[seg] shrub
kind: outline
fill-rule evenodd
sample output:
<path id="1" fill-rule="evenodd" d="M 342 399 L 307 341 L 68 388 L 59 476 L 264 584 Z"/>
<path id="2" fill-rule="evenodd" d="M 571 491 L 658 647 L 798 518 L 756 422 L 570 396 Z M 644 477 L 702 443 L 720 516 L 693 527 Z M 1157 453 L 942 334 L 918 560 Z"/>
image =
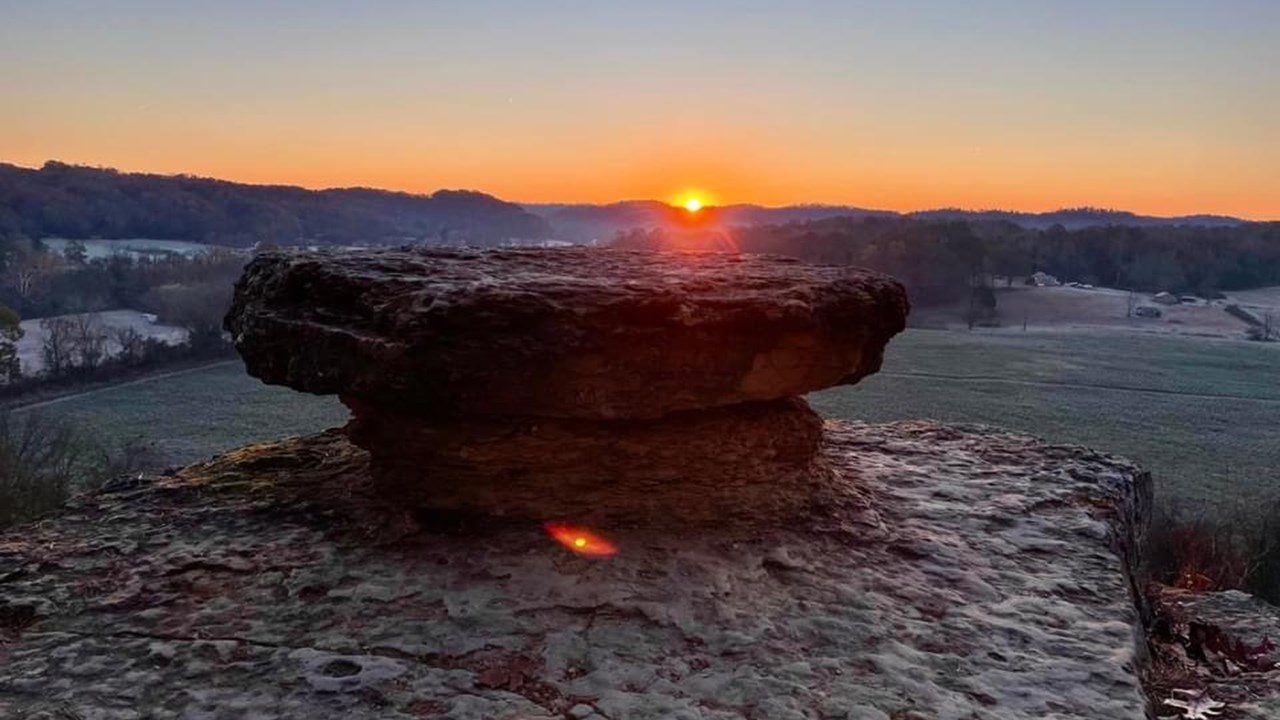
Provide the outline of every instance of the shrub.
<path id="1" fill-rule="evenodd" d="M 96 487 L 112 477 L 157 465 L 153 448 L 134 442 L 114 450 L 107 448 L 64 423 L 52 421 L 36 413 L 16 414 L 0 410 L 0 528 L 25 521 L 61 507 L 74 491 Z"/>
<path id="2" fill-rule="evenodd" d="M 75 435 L 67 426 L 50 422 L 35 413 L 17 417 L 6 412 L 0 414 L 0 528 L 30 518 L 60 506 L 68 497 L 80 455 Z"/>
<path id="3" fill-rule="evenodd" d="M 1149 559 L 1153 578 L 1166 584 L 1193 590 L 1216 590 L 1241 589 L 1271 603 L 1280 603 L 1280 500 L 1262 504 L 1242 504 L 1223 510 L 1205 508 L 1167 507 L 1156 513 L 1149 538 Z"/>

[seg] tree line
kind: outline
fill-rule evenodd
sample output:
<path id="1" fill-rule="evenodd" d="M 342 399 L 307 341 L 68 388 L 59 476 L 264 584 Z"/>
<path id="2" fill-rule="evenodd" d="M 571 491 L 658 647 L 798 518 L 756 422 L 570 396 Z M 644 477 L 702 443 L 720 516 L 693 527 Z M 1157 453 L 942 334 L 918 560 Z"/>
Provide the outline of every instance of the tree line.
<path id="1" fill-rule="evenodd" d="M 250 185 L 197 177 L 138 174 L 50 162 L 36 170 L 0 163 L 0 239 L 16 237 L 37 238 L 147 238 L 183 240 L 245 248 L 263 240 L 290 245 L 307 242 L 340 244 L 402 242 L 409 239 L 447 244 L 495 245 L 512 238 L 533 239 L 550 237 L 550 229 L 546 221 L 518 206 L 479 192 L 442 190 L 428 196 L 359 188 L 314 191 L 298 187 Z"/>
<path id="2" fill-rule="evenodd" d="M 43 317 L 126 308 L 155 313 L 164 320 L 200 333 L 220 332 L 220 317 L 211 308 L 224 308 L 229 303 L 231 288 L 248 258 L 249 254 L 216 248 L 189 256 L 180 254 L 134 257 L 122 254 L 90 259 L 71 242 L 64 253 L 53 252 L 41 243 L 24 239 L 0 240 L 0 303 L 14 310 L 22 317 Z"/>
<path id="3" fill-rule="evenodd" d="M 183 359 L 215 357 L 231 353 L 220 324 L 230 303 L 234 283 L 240 275 L 249 254 L 217 248 L 193 255 L 171 254 L 156 257 L 119 255 L 90 259 L 81 244 L 70 242 L 62 253 L 25 238 L 0 240 L 0 376 L 5 382 L 7 395 L 35 384 L 106 376 Z M 95 316 L 98 311 L 129 309 L 155 314 L 157 321 L 186 330 L 186 342 L 175 345 L 147 336 L 132 328 L 109 328 Z M 23 318 L 41 318 L 43 373 L 39 378 L 24 377 L 16 348 L 24 333 L 19 321 Z"/>
<path id="4" fill-rule="evenodd" d="M 1145 292 L 1171 291 L 1210 295 L 1222 291 L 1280 285 L 1280 223 L 1248 223 L 1225 227 L 1112 225 L 1068 230 L 1058 224 L 1045 229 L 1030 229 L 1005 221 L 927 220 L 877 217 L 854 218 L 842 217 L 808 222 L 716 230 L 634 230 L 618 234 L 612 242 L 613 247 L 645 249 L 699 249 L 784 254 L 817 263 L 858 265 L 888 273 L 904 281 L 914 302 L 923 305 L 950 302 L 971 294 L 975 285 L 990 284 L 995 277 L 1011 279 L 1042 271 L 1061 279 Z"/>

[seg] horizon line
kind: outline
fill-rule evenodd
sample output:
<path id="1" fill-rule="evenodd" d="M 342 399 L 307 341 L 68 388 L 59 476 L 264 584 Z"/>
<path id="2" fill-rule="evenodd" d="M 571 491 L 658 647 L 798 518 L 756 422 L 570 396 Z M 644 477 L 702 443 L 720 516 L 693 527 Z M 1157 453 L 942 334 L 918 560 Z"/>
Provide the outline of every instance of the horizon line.
<path id="1" fill-rule="evenodd" d="M 506 198 L 478 188 L 450 187 L 439 187 L 427 192 L 398 188 L 363 185 L 323 186 L 284 182 L 257 182 L 183 172 L 166 172 L 122 169 L 114 166 L 85 164 L 50 158 L 38 167 L 0 160 L 0 165 L 8 165 L 26 170 L 39 171 L 51 163 L 76 168 L 111 171 L 122 174 L 175 178 L 184 177 L 258 187 L 275 187 L 298 188 L 311 191 L 370 190 L 422 197 L 429 197 L 439 192 L 475 192 L 523 207 L 531 205 L 569 205 L 602 207 L 632 203 L 654 203 L 678 209 L 678 204 L 654 198 L 624 198 L 602 202 L 553 200 L 517 200 Z M 1002 213 L 1032 215 L 1044 215 L 1081 210 L 1108 213 L 1129 214 L 1136 217 L 1166 220 L 1200 217 L 1216 218 L 1253 223 L 1269 223 L 1280 222 L 1280 215 L 1267 218 L 1249 217 L 1210 211 L 1185 212 L 1172 215 L 1149 214 L 1134 210 L 1090 205 L 1062 206 L 1035 210 L 997 207 L 993 206 L 969 208 L 956 205 L 948 205 L 910 209 L 877 208 L 844 202 L 812 201 L 775 205 L 743 200 L 737 202 L 706 205 L 703 209 L 749 206 L 770 210 L 806 207 L 856 210 L 874 213 L 890 213 L 904 216 L 923 213 L 951 211 L 977 214 L 986 213 Z"/>

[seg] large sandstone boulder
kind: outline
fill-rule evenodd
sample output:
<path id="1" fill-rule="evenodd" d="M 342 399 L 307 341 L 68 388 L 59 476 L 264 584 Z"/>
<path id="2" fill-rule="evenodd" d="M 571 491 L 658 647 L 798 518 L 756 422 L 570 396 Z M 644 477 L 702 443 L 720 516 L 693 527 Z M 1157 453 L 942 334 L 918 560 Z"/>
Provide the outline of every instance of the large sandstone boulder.
<path id="1" fill-rule="evenodd" d="M 859 379 L 879 369 L 884 346 L 904 325 L 908 305 L 901 285 L 886 276 L 849 267 L 813 267 L 787 258 L 749 255 L 653 253 L 580 248 L 479 251 L 431 248 L 394 250 L 266 253 L 247 267 L 225 323 L 251 374 L 268 382 L 318 394 L 337 394 L 409 414 L 513 415 L 566 418 L 654 418 L 671 412 L 790 397 Z"/>
<path id="2" fill-rule="evenodd" d="M 903 327 L 908 306 L 901 286 L 887 277 L 855 268 L 809 266 L 783 257 L 627 252 L 587 248 L 483 251 L 419 249 L 278 253 L 259 256 L 247 269 L 226 322 L 251 374 L 309 392 L 337 393 L 353 412 L 348 436 L 372 453 L 372 472 L 387 493 L 414 506 L 501 516 L 649 526 L 726 523 L 777 524 L 801 513 L 813 502 L 814 481 L 827 472 L 819 453 L 821 421 L 797 395 L 841 383 L 852 383 L 879 368 L 885 343 Z"/>

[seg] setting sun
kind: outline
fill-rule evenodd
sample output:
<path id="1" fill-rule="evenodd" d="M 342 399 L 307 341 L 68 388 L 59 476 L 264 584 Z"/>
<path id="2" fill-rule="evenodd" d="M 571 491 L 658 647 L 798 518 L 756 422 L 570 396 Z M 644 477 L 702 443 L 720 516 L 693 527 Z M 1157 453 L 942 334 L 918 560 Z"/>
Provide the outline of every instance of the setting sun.
<path id="1" fill-rule="evenodd" d="M 697 198 L 687 198 L 683 205 L 686 210 L 692 213 L 695 213 L 702 209 L 703 205 L 702 201 Z"/>

